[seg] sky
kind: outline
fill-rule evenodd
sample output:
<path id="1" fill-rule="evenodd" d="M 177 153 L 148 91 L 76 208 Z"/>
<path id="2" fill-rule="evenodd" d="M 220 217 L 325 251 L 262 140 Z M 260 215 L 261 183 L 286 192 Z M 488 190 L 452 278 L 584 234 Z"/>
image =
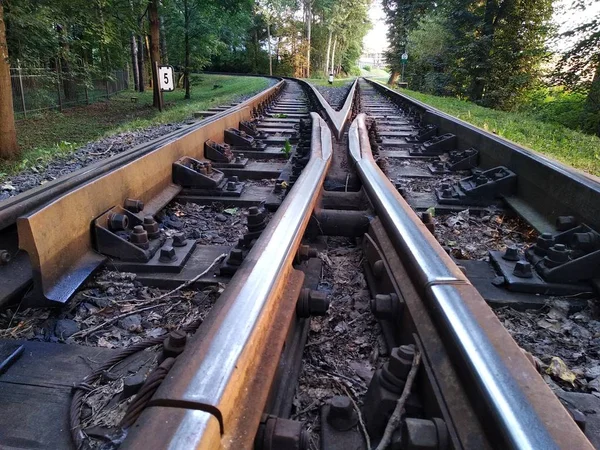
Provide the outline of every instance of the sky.
<path id="1" fill-rule="evenodd" d="M 591 17 L 595 15 L 600 17 L 600 1 L 590 2 L 593 4 L 584 11 L 570 9 L 571 0 L 557 0 L 555 3 L 555 8 L 552 20 L 558 27 L 558 32 L 564 32 L 584 22 Z M 374 0 L 369 11 L 369 16 L 373 24 L 373 28 L 365 37 L 363 41 L 365 51 L 371 50 L 382 51 L 388 47 L 387 34 L 387 26 L 385 22 L 385 16 L 381 4 L 381 0 Z M 573 42 L 562 39 L 555 42 L 548 43 L 551 49 L 557 51 L 565 51 Z"/>

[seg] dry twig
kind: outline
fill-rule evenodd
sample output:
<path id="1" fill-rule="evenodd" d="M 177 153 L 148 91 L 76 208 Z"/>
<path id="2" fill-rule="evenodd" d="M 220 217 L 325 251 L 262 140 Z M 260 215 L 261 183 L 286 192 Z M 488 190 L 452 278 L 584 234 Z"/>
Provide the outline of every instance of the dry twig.
<path id="1" fill-rule="evenodd" d="M 98 330 L 112 324 L 125 317 L 155 308 L 161 306 L 163 300 L 169 297 L 173 294 L 191 285 L 200 278 L 205 275 L 228 254 L 224 253 L 216 258 L 206 270 L 170 291 L 155 298 L 139 303 L 138 306 L 143 306 L 155 303 L 154 305 L 141 308 L 137 308 L 114 317 L 100 324 L 90 328 L 76 332 L 70 337 L 72 338 L 79 337 L 84 338 Z M 140 301 L 135 298 L 130 301 Z"/>
<path id="2" fill-rule="evenodd" d="M 376 450 L 385 450 L 391 442 L 392 435 L 400 423 L 404 410 L 405 403 L 411 392 L 412 385 L 415 379 L 421 360 L 421 354 L 417 350 L 413 358 L 412 365 L 400 398 L 398 400 L 395 408 L 386 426 L 384 434 Z"/>
<path id="3" fill-rule="evenodd" d="M 367 450 L 371 450 L 371 445 L 370 438 L 365 425 L 360 409 L 352 396 L 344 385 L 340 383 L 347 396 L 349 397 L 357 413 L 360 426 L 362 432 L 364 436 L 367 447 Z"/>

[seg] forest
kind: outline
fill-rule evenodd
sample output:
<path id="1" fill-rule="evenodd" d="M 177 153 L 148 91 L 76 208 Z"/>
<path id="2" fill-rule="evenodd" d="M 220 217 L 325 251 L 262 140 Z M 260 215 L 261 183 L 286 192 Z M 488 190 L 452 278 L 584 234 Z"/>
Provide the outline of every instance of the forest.
<path id="1" fill-rule="evenodd" d="M 600 136 L 600 16 L 585 12 L 594 5 L 594 0 L 567 0 L 563 1 L 541 0 L 382 0 L 389 27 L 390 48 L 387 53 L 387 60 L 392 72 L 390 83 L 397 81 L 402 71 L 401 55 L 405 52 L 410 56 L 404 68 L 404 78 L 412 90 L 435 95 L 456 97 L 490 108 L 508 111 L 533 111 L 545 120 Z M 551 20 L 554 11 L 560 14 L 578 14 L 585 19 L 561 32 Z"/>
<path id="2" fill-rule="evenodd" d="M 200 72 L 251 73 L 325 79 L 332 72 L 339 76 L 360 76 L 357 62 L 363 49 L 363 39 L 370 29 L 369 10 L 373 5 L 382 8 L 387 17 L 389 48 L 385 57 L 391 73 L 389 83 L 395 85 L 404 69 L 403 79 L 413 91 L 467 100 L 485 107 L 508 111 L 533 111 L 542 118 L 589 134 L 600 134 L 600 17 L 584 14 L 595 0 L 210 0 L 0 0 L 0 143 L 0 157 L 9 158 L 18 154 L 13 112 L 20 107 L 14 88 L 11 97 L 11 76 L 17 71 L 51 86 L 51 98 L 56 96 L 56 84 L 65 104 L 87 101 L 97 90 L 109 92 L 110 83 L 142 92 L 151 88 L 153 63 L 173 65 L 177 76 L 177 85 L 186 100 L 193 96 L 194 86 L 192 74 Z M 585 22 L 560 33 L 551 19 L 559 4 L 569 11 L 581 11 Z M 34 89 L 27 102 L 43 102 L 47 93 L 42 89 Z M 401 57 L 403 53 L 410 55 L 404 66 Z"/>
<path id="3" fill-rule="evenodd" d="M 355 75 L 359 73 L 356 63 L 361 53 L 363 36 L 369 31 L 368 10 L 371 0 L 56 0 L 0 0 L 0 73 L 0 121 L 3 125 L 0 134 L 1 156 L 8 158 L 18 153 L 12 117 L 12 108 L 11 90 L 10 69 L 46 78 L 51 86 L 58 82 L 65 103 L 76 102 L 84 89 L 86 101 L 100 80 L 113 81 L 117 70 L 127 74 L 132 88 L 143 92 L 151 82 L 154 62 L 172 65 L 178 75 L 178 85 L 184 88 L 184 98 L 190 98 L 193 88 L 190 75 L 201 70 L 238 73 L 254 73 L 300 77 L 325 76 L 331 72 Z M 36 95 L 43 96 L 45 92 L 41 89 Z"/>

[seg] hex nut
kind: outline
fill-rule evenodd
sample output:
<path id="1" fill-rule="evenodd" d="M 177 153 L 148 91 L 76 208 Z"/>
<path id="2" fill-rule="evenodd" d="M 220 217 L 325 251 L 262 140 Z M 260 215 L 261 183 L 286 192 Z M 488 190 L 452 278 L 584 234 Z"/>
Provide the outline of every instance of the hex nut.
<path id="1" fill-rule="evenodd" d="M 113 213 L 108 216 L 108 224 L 111 231 L 121 231 L 127 229 L 129 225 L 129 218 L 124 214 L 117 213 Z"/>
<path id="2" fill-rule="evenodd" d="M 184 247 L 187 245 L 187 241 L 184 233 L 177 233 L 172 236 L 173 242 L 172 246 L 177 247 Z"/>
<path id="3" fill-rule="evenodd" d="M 518 250 L 516 246 L 510 246 L 505 249 L 505 253 L 502 256 L 502 258 L 508 261 L 519 261 L 519 254 Z"/>
<path id="4" fill-rule="evenodd" d="M 532 278 L 533 274 L 532 267 L 530 263 L 525 261 L 518 261 L 515 266 L 513 270 L 513 275 L 520 278 Z"/>
<path id="5" fill-rule="evenodd" d="M 350 398 L 346 396 L 334 396 L 329 401 L 329 411 L 327 415 L 327 422 L 334 428 L 339 431 L 343 431 L 348 430 L 353 427 L 358 423 L 358 415 L 354 408 Z"/>
<path id="6" fill-rule="evenodd" d="M 124 205 L 124 209 L 125 209 L 133 213 L 137 213 L 141 212 L 144 208 L 144 202 L 140 200 L 129 198 L 125 200 Z"/>
<path id="7" fill-rule="evenodd" d="M 412 344 L 408 345 L 402 345 L 392 349 L 388 363 L 388 370 L 393 376 L 401 380 L 405 380 L 412 366 L 412 362 L 415 351 L 415 346 Z"/>
<path id="8" fill-rule="evenodd" d="M 10 262 L 11 258 L 11 254 L 6 250 L 2 249 L 1 251 L 0 249 L 0 265 L 8 264 Z"/>
<path id="9" fill-rule="evenodd" d="M 163 263 L 173 262 L 177 260 L 177 258 L 175 250 L 172 246 L 168 245 L 164 245 L 160 250 L 159 262 L 165 262 Z"/>

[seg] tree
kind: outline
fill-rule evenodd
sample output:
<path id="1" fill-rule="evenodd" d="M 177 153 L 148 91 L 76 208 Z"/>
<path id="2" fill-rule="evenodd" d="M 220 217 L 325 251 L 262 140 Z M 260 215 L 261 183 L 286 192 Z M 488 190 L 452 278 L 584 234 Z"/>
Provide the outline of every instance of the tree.
<path id="1" fill-rule="evenodd" d="M 562 84 L 572 89 L 582 91 L 587 94 L 585 105 L 585 115 L 582 119 L 584 129 L 600 136 L 600 18 L 592 16 L 584 23 L 563 33 L 559 38 L 564 39 L 572 39 L 576 42 L 566 51 L 562 55 L 558 63 L 554 76 L 555 82 Z M 574 0 L 570 6 L 574 9 L 584 10 L 593 4 L 592 0 Z"/>
<path id="2" fill-rule="evenodd" d="M 547 54 L 545 43 L 550 28 L 549 23 L 552 12 L 552 0 L 488 0 L 476 2 L 469 0 L 445 0 L 440 3 L 446 18 L 447 27 L 452 33 L 452 44 L 450 51 L 452 55 L 452 75 L 456 92 L 467 96 L 470 100 L 489 107 L 508 109 L 515 105 L 524 91 L 531 87 L 540 75 L 539 69 Z"/>
<path id="3" fill-rule="evenodd" d="M 10 69 L 8 48 L 6 38 L 6 30 L 4 20 L 3 0 L 0 0 L 0 158 L 12 158 L 17 155 L 19 151 L 16 136 L 16 132 L 14 118 Z"/>
<path id="4" fill-rule="evenodd" d="M 415 28 L 421 18 L 435 7 L 435 2 L 428 0 L 383 0 L 382 4 L 386 17 L 386 21 L 388 25 L 388 35 L 389 47 L 385 54 L 386 60 L 391 70 L 391 74 L 388 83 L 394 85 L 400 75 L 402 61 L 400 56 L 405 52 L 409 33 Z"/>
<path id="5" fill-rule="evenodd" d="M 153 106 L 162 109 L 162 94 L 158 80 L 158 66 L 160 63 L 160 21 L 158 11 L 158 0 L 149 0 L 148 9 L 150 28 L 150 57 L 153 80 Z"/>

